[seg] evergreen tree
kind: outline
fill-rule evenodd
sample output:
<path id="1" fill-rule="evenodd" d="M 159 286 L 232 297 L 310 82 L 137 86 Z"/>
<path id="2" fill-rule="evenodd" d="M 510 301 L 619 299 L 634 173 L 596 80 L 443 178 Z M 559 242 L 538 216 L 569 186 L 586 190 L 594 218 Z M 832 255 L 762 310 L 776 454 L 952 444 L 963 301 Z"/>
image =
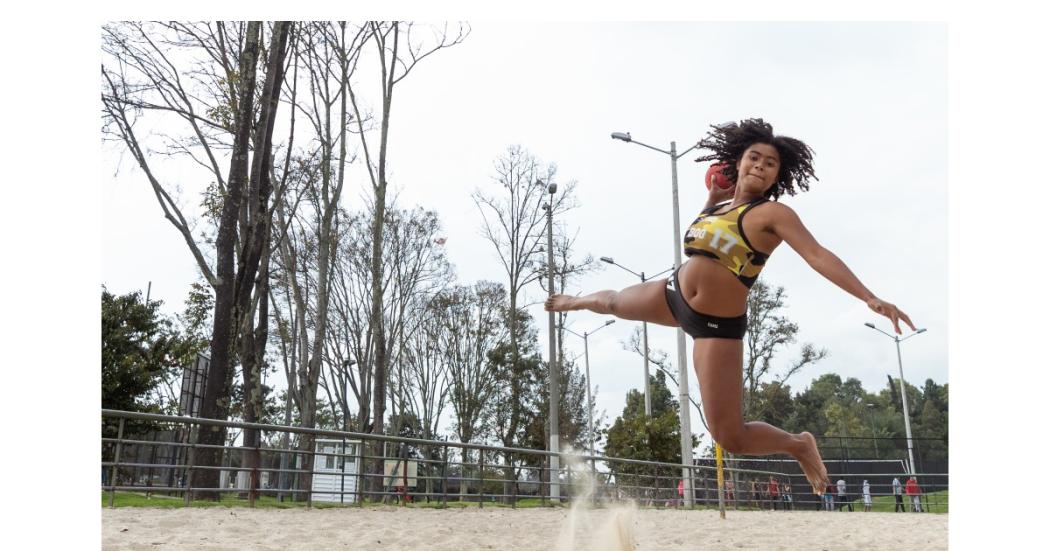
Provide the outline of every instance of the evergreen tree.
<path id="1" fill-rule="evenodd" d="M 118 296 L 110 294 L 103 285 L 101 297 L 101 368 L 102 372 L 101 405 L 103 409 L 158 413 L 164 412 L 164 403 L 153 391 L 164 379 L 176 372 L 188 361 L 193 351 L 192 342 L 179 334 L 171 321 L 159 312 L 162 301 L 144 302 L 139 292 Z"/>
<path id="2" fill-rule="evenodd" d="M 650 379 L 650 395 L 652 416 L 645 416 L 643 392 L 633 389 L 628 391 L 624 410 L 607 431 L 606 455 L 612 457 L 672 463 L 681 463 L 680 429 L 678 411 L 679 406 L 666 383 L 666 377 L 662 371 L 657 371 Z M 652 475 L 652 467 L 612 462 L 609 467 L 620 484 L 629 483 L 633 475 Z M 692 445 L 696 447 L 697 441 L 694 435 Z"/>

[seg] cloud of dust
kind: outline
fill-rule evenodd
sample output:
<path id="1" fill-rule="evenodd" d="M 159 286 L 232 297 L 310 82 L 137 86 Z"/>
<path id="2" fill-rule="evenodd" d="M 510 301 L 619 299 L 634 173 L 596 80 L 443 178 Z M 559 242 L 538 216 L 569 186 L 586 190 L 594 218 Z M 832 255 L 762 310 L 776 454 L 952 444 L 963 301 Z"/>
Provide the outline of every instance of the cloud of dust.
<path id="1" fill-rule="evenodd" d="M 563 450 L 563 457 L 566 461 L 566 467 L 572 474 L 574 500 L 568 515 L 563 524 L 556 543 L 555 551 L 593 550 L 598 551 L 633 551 L 636 547 L 632 529 L 637 508 L 633 501 L 626 504 L 618 504 L 600 509 L 592 509 L 592 498 L 596 490 L 596 481 L 590 470 L 590 465 L 582 459 L 576 450 Z"/>

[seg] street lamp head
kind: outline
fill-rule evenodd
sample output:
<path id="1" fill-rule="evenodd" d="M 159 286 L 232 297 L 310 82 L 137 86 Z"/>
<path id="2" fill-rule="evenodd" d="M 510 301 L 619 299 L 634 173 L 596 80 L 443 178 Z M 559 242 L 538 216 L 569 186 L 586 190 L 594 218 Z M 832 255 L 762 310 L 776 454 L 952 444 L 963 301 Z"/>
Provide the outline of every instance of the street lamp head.
<path id="1" fill-rule="evenodd" d="M 600 257 L 600 259 L 603 263 L 604 262 L 611 264 L 614 264 L 614 260 L 610 257 L 604 257 L 606 256 Z"/>
<path id="2" fill-rule="evenodd" d="M 875 329 L 875 327 L 873 323 L 867 322 L 868 323 L 864 323 L 864 325 L 870 328 Z"/>
<path id="3" fill-rule="evenodd" d="M 557 190 L 557 184 L 552 182 L 548 186 L 548 192 L 553 195 Z"/>
<path id="4" fill-rule="evenodd" d="M 917 330 L 916 333 L 917 334 L 921 333 L 926 332 L 927 329 L 925 328 L 921 328 Z"/>
<path id="5" fill-rule="evenodd" d="M 607 326 L 612 324 L 616 322 L 616 321 L 614 318 L 613 320 L 609 320 L 604 324 Z"/>
<path id="6" fill-rule="evenodd" d="M 629 132 L 627 133 L 615 132 L 610 135 L 614 139 L 624 141 L 630 143 L 632 140 L 631 136 Z"/>

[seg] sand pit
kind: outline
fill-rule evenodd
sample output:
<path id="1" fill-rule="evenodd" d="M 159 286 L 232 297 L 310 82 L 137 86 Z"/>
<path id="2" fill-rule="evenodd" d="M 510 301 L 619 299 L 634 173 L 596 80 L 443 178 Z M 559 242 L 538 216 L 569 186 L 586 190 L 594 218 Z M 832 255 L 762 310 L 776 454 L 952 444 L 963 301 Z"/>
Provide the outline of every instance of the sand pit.
<path id="1" fill-rule="evenodd" d="M 946 550 L 948 546 L 948 516 L 936 514 L 740 511 L 729 511 L 724 521 L 714 511 L 656 510 L 624 508 L 611 508 L 591 510 L 474 508 L 438 510 L 388 507 L 302 510 L 199 508 L 181 509 L 121 508 L 102 510 L 102 550 L 206 549 L 210 550 L 421 549 L 434 550 L 533 549 L 556 551 L 629 549 L 632 541 L 636 550 L 702 549 L 707 550 L 898 550 L 903 549 Z"/>

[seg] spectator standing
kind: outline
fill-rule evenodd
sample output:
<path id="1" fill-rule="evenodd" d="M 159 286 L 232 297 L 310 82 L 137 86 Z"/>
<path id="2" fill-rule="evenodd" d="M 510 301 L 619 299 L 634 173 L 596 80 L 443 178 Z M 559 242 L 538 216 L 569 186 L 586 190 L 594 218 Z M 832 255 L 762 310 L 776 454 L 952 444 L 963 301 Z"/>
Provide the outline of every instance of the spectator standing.
<path id="1" fill-rule="evenodd" d="M 868 480 L 864 480 L 862 486 L 862 491 L 864 510 L 866 512 L 870 512 L 872 508 L 872 499 L 869 482 Z"/>
<path id="2" fill-rule="evenodd" d="M 783 491 L 783 499 L 785 506 L 785 510 L 793 510 L 793 501 L 792 488 L 789 481 L 785 483 Z"/>
<path id="3" fill-rule="evenodd" d="M 823 496 L 824 500 L 824 506 L 825 510 L 830 511 L 834 511 L 834 506 L 835 486 L 829 483 L 827 487 Z"/>
<path id="4" fill-rule="evenodd" d="M 921 495 L 921 490 L 917 482 L 916 477 L 912 476 L 908 480 L 905 485 L 905 494 L 910 497 L 913 512 L 922 512 L 920 497 Z"/>
<path id="5" fill-rule="evenodd" d="M 847 484 L 843 478 L 841 478 L 836 482 L 837 490 L 837 497 L 839 501 L 838 505 L 838 509 L 840 512 L 845 505 L 851 513 L 853 510 L 852 503 L 848 501 Z"/>
<path id="6" fill-rule="evenodd" d="M 757 485 L 756 480 L 752 479 L 750 482 L 750 488 L 751 500 L 756 508 L 761 508 L 761 504 Z"/>
<path id="7" fill-rule="evenodd" d="M 768 486 L 771 505 L 773 510 L 779 510 L 778 504 L 780 500 L 780 493 L 779 484 L 777 480 L 770 474 Z"/>
<path id="8" fill-rule="evenodd" d="M 895 477 L 892 483 L 893 493 L 895 500 L 895 512 L 905 512 L 905 507 L 903 501 L 903 492 L 902 485 L 898 477 Z"/>

